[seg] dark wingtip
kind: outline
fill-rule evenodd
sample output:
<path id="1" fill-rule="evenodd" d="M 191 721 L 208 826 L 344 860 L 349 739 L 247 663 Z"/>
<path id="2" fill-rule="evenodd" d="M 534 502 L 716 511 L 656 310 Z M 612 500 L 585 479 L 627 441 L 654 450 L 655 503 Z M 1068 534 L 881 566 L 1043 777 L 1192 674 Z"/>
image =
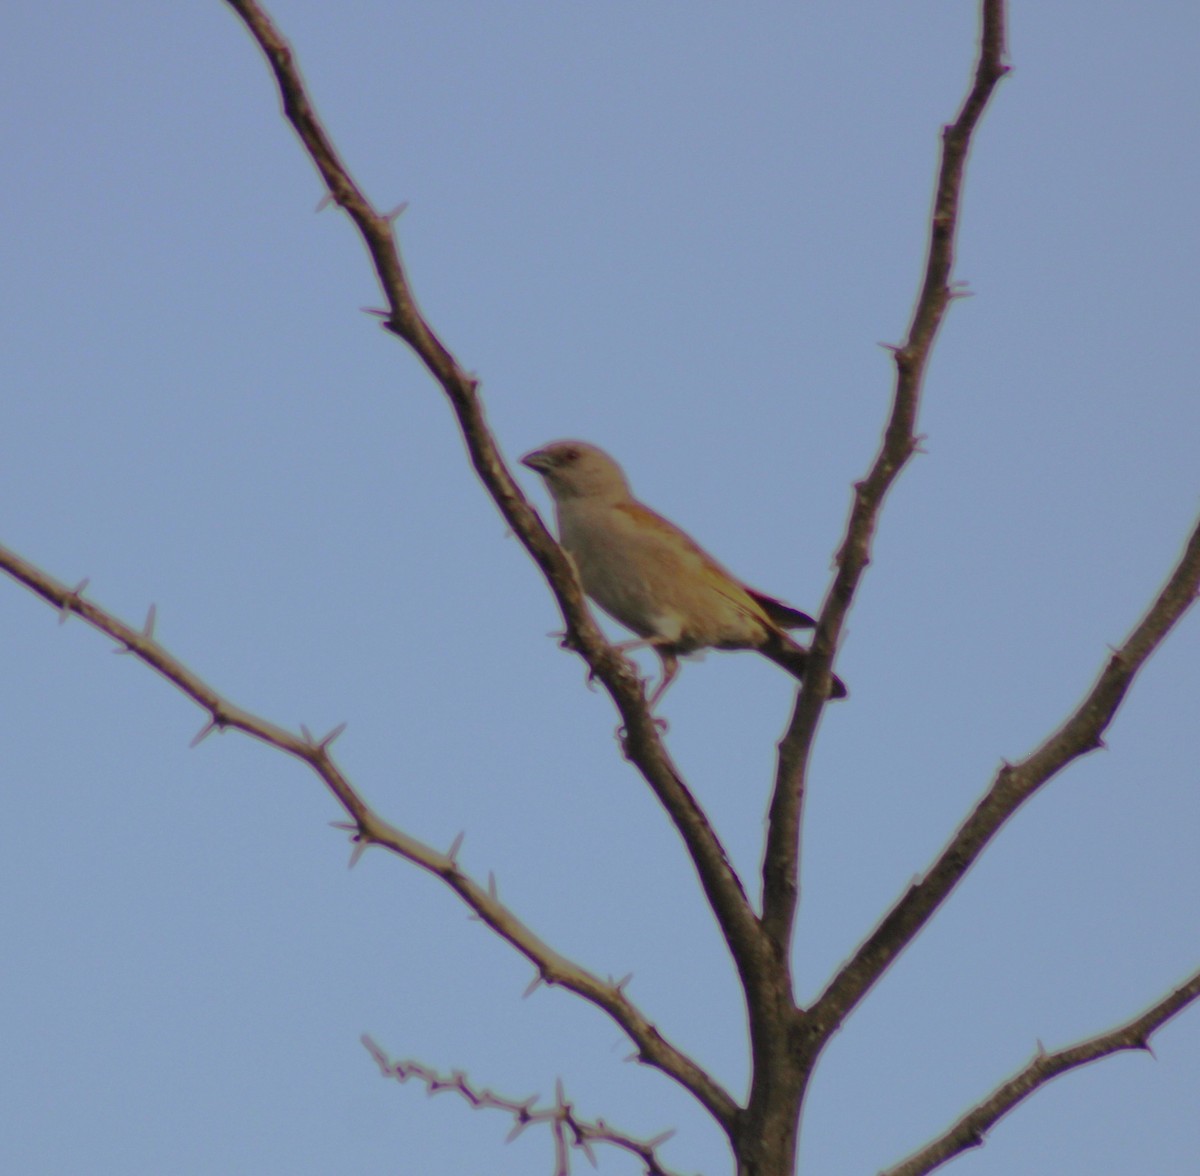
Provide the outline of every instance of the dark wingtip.
<path id="1" fill-rule="evenodd" d="M 750 588 L 746 588 L 747 593 L 764 611 L 773 623 L 783 629 L 812 628 L 816 625 L 815 619 L 803 612 L 781 601 Z"/>

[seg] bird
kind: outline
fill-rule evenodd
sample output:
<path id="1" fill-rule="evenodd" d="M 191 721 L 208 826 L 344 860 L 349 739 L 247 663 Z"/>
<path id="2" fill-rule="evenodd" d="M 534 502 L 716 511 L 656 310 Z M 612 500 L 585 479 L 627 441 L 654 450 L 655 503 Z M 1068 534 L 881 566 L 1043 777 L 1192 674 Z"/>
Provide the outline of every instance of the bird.
<path id="1" fill-rule="evenodd" d="M 615 646 L 619 652 L 651 647 L 662 662 L 662 676 L 647 703 L 652 711 L 679 672 L 679 656 L 705 649 L 756 650 L 798 679 L 803 679 L 809 651 L 788 636 L 788 630 L 814 627 L 816 623 L 808 614 L 746 585 L 715 560 L 684 531 L 636 499 L 621 466 L 601 448 L 582 441 L 562 439 L 525 454 L 519 461 L 542 477 L 555 504 L 559 542 L 574 563 L 584 593 L 606 613 L 638 637 Z M 846 686 L 834 675 L 829 693 L 832 698 L 846 697 Z"/>

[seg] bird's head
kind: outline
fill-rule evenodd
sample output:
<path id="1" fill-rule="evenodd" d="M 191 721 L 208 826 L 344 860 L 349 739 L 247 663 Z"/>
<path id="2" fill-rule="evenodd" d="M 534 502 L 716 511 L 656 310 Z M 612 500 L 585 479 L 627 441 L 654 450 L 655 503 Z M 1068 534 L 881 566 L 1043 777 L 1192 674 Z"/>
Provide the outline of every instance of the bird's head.
<path id="1" fill-rule="evenodd" d="M 556 502 L 577 498 L 597 498 L 612 501 L 624 501 L 631 497 L 628 483 L 619 465 L 601 449 L 585 442 L 569 440 L 551 443 L 522 457 L 521 462 L 541 475 Z"/>

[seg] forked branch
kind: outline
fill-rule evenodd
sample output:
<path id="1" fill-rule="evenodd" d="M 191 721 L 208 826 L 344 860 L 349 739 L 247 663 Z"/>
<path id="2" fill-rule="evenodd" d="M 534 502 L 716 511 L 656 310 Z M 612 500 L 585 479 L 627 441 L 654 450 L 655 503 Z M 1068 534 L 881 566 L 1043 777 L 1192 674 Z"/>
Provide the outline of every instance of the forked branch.
<path id="1" fill-rule="evenodd" d="M 740 881 L 721 844 L 663 746 L 634 666 L 611 648 L 591 618 L 572 567 L 509 472 L 485 419 L 476 379 L 465 371 L 433 331 L 417 307 L 394 237 L 393 218 L 376 211 L 351 176 L 315 112 L 289 46 L 255 0 L 226 0 L 258 43 L 274 74 L 286 115 L 317 168 L 333 200 L 349 214 L 369 251 L 388 306 L 383 325 L 410 346 L 442 387 L 456 415 L 474 467 L 507 522 L 543 572 L 563 614 L 570 646 L 577 650 L 609 692 L 623 719 L 626 752 L 658 797 L 682 837 L 740 972 L 748 978 L 760 973 L 766 959 L 759 926 Z"/>
<path id="2" fill-rule="evenodd" d="M 429 1095 L 447 1092 L 457 1094 L 473 1108 L 498 1110 L 509 1114 L 514 1122 L 507 1141 L 512 1141 L 529 1126 L 549 1125 L 554 1139 L 556 1160 L 554 1176 L 569 1176 L 571 1155 L 574 1150 L 582 1151 L 594 1169 L 597 1165 L 594 1145 L 601 1142 L 638 1157 L 647 1176 L 679 1176 L 664 1166 L 658 1156 L 658 1148 L 675 1134 L 673 1130 L 666 1131 L 651 1139 L 643 1140 L 613 1129 L 602 1119 L 588 1120 L 581 1117 L 567 1098 L 561 1081 L 557 1084 L 554 1102 L 539 1105 L 539 1095 L 515 1100 L 474 1084 L 460 1070 L 444 1075 L 416 1061 L 392 1061 L 370 1037 L 361 1039 L 384 1075 L 403 1083 L 413 1079 L 424 1085 Z"/>
<path id="3" fill-rule="evenodd" d="M 300 737 L 229 702 L 167 650 L 153 636 L 154 609 L 142 630 L 134 629 L 83 596 L 84 584 L 71 589 L 0 545 L 0 568 L 58 609 L 64 618 L 74 614 L 117 641 L 121 649 L 150 666 L 206 711 L 209 717 L 196 742 L 214 730 L 237 729 L 309 765 L 351 817 L 356 856 L 366 846 L 379 845 L 444 881 L 481 920 L 532 963 L 543 983 L 562 985 L 606 1013 L 634 1042 L 639 1060 L 671 1076 L 686 1089 L 723 1125 L 730 1123 L 736 1109 L 733 1099 L 707 1072 L 665 1038 L 625 994 L 623 984 L 599 978 L 553 949 L 498 900 L 494 884 L 482 887 L 461 870 L 456 860 L 458 844 L 443 854 L 385 822 L 366 803 L 332 759 L 329 748 L 341 728 L 318 740 L 304 732 Z"/>
<path id="4" fill-rule="evenodd" d="M 1002 826 L 1035 792 L 1076 759 L 1103 745 L 1103 737 L 1138 672 L 1192 605 L 1200 588 L 1200 526 L 1198 522 L 1175 568 L 1150 608 L 1122 646 L 1114 651 L 1092 689 L 1068 719 L 1030 755 L 1018 764 L 1003 763 L 989 790 L 952 839 L 924 879 L 911 887 L 830 983 L 806 1016 L 814 1047 L 819 1049 L 943 902 Z"/>
<path id="5" fill-rule="evenodd" d="M 787 952 L 798 899 L 799 831 L 807 769 L 819 720 L 826 698 L 829 669 L 850 608 L 870 558 L 871 545 L 885 497 L 917 446 L 915 427 L 922 385 L 934 341 L 953 296 L 951 282 L 966 161 L 975 129 L 999 80 L 1006 74 L 1006 16 L 1004 0 L 982 0 L 979 52 L 972 86 L 954 123 L 944 128 L 941 157 L 929 233 L 929 246 L 923 281 L 905 342 L 894 350 L 896 376 L 891 413 L 878 454 L 867 477 L 857 484 L 844 539 L 836 557 L 837 569 L 817 623 L 806 676 L 789 728 L 780 745 L 763 868 L 763 919 L 766 930 L 780 951 Z"/>

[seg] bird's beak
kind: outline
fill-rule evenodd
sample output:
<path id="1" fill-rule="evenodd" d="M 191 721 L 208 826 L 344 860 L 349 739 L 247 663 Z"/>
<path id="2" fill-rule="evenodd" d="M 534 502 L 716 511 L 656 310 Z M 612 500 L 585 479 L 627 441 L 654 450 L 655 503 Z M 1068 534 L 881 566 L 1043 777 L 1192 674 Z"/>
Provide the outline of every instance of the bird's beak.
<path id="1" fill-rule="evenodd" d="M 544 474 L 551 466 L 551 462 L 544 450 L 535 450 L 520 458 L 520 463 L 540 474 Z"/>

